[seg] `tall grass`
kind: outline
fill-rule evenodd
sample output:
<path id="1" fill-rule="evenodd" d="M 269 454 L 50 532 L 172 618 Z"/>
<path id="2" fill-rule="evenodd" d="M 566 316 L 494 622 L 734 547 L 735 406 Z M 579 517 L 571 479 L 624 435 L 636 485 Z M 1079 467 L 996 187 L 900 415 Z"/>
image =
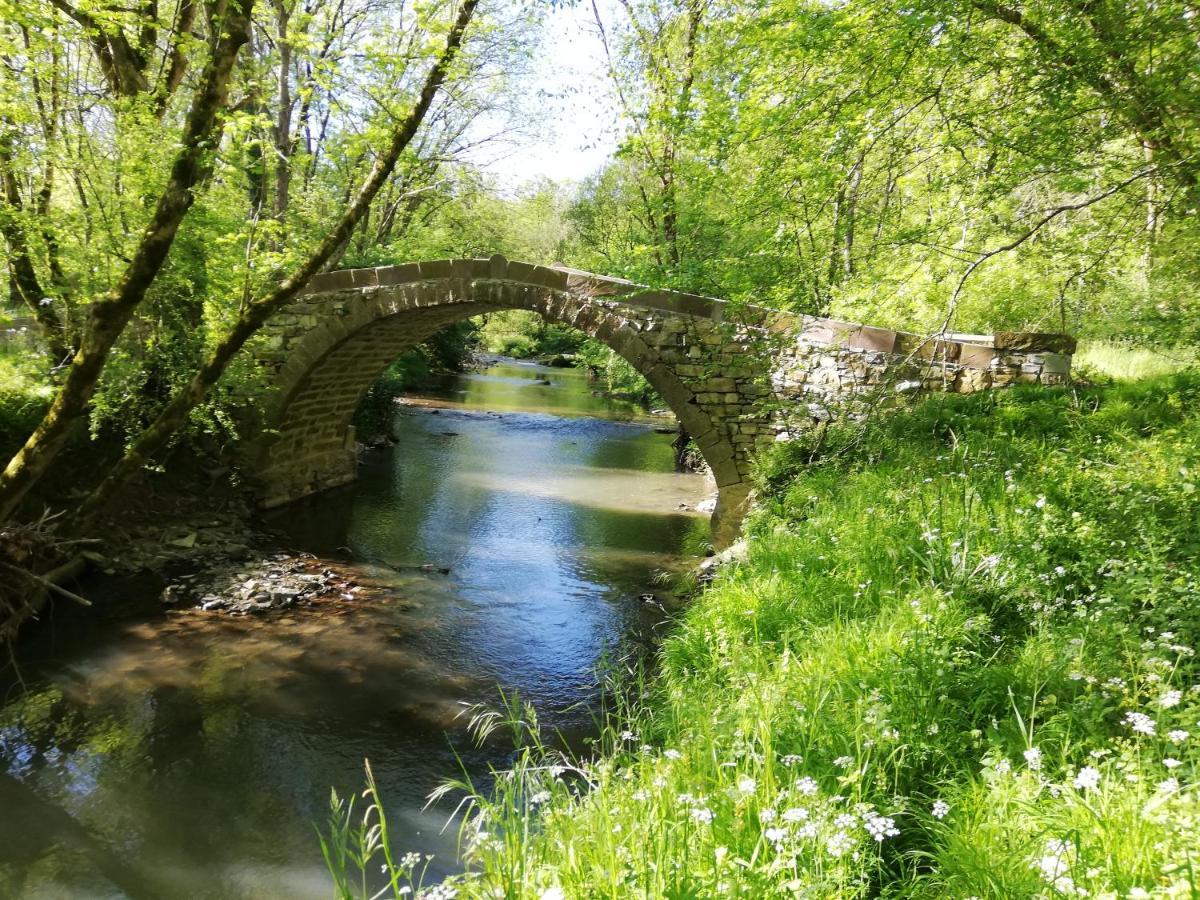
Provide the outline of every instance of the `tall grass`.
<path id="1" fill-rule="evenodd" d="M 1129 345 L 1106 341 L 1091 341 L 1081 345 L 1073 360 L 1073 365 L 1076 371 L 1086 377 L 1098 377 L 1123 381 L 1130 381 L 1167 375 L 1200 365 L 1200 350 L 1194 347 L 1156 348 Z"/>
<path id="2" fill-rule="evenodd" d="M 462 780 L 447 789 L 463 798 L 466 875 L 438 889 L 472 897 L 887 897 L 891 898 L 1188 897 L 1200 896 L 1200 685 L 1195 651 L 1200 629 L 1200 375 L 1182 374 L 1078 392 L 1020 389 L 973 397 L 934 397 L 913 412 L 827 435 L 820 448 L 781 445 L 760 466 L 764 500 L 750 525 L 750 554 L 696 599 L 662 648 L 652 677 L 619 695 L 631 698 L 609 711 L 595 751 L 584 760 L 564 759 L 542 746 L 529 714 L 503 716 L 521 723 L 514 769 L 487 793 Z"/>

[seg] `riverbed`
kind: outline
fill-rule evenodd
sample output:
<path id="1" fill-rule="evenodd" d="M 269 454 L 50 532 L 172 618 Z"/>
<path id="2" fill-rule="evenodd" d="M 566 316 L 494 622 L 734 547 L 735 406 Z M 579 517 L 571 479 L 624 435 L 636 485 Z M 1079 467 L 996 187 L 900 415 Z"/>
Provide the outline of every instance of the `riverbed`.
<path id="1" fill-rule="evenodd" d="M 396 850 L 432 854 L 435 877 L 458 869 L 451 803 L 425 808 L 429 793 L 463 766 L 477 780 L 508 757 L 501 743 L 476 749 L 467 738 L 465 711 L 478 704 L 498 705 L 500 689 L 534 703 L 544 728 L 581 747 L 591 732 L 598 662 L 652 645 L 666 618 L 663 575 L 686 567 L 707 536 L 707 516 L 695 509 L 708 491 L 702 476 L 674 473 L 670 434 L 632 406 L 598 397 L 581 371 L 497 359 L 481 371 L 446 378 L 400 405 L 392 424 L 393 446 L 364 454 L 357 482 L 272 512 L 267 521 L 285 548 L 314 554 L 362 587 L 340 600 L 253 617 L 152 608 L 84 630 L 43 628 L 30 643 L 21 670 L 24 683 L 4 682 L 0 731 L 0 897 L 326 898 L 331 894 L 315 831 L 327 818 L 330 789 L 351 795 L 362 787 L 364 760 L 369 758 L 387 805 Z M 135 581 L 117 588 L 129 592 L 158 590 Z"/>

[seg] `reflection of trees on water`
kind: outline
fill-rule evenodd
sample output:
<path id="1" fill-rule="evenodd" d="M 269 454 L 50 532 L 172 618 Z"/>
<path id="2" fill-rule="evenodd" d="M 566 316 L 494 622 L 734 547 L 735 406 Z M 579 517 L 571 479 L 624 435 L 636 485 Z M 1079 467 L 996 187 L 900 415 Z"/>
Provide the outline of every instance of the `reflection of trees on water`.
<path id="1" fill-rule="evenodd" d="M 356 578 L 386 601 L 348 601 L 282 613 L 265 623 L 184 611 L 109 627 L 56 647 L 59 659 L 0 708 L 0 833 L 0 897 L 77 884 L 83 897 L 115 885 L 131 896 L 248 896 L 245 879 L 321 872 L 313 824 L 324 819 L 329 786 L 351 794 L 360 786 L 362 758 L 369 756 L 406 846 L 453 859 L 453 834 L 440 838 L 419 810 L 431 788 L 458 767 L 450 742 L 462 730 L 461 703 L 494 700 L 497 683 L 516 688 L 545 711 L 545 721 L 579 739 L 591 720 L 584 706 L 595 691 L 593 668 L 602 647 L 644 634 L 662 613 L 638 601 L 654 569 L 672 558 L 700 518 L 629 508 L 673 478 L 669 437 L 613 422 L 537 415 L 421 411 L 400 418 L 394 450 L 367 456 L 358 482 L 276 512 L 297 548 L 332 554 L 348 543 L 359 557 L 398 566 L 452 565 L 448 576 L 355 564 Z M 552 387 L 466 379 L 472 405 L 515 391 L 540 391 L 569 406 L 594 402 L 577 372 Z M 504 763 L 507 747 L 474 750 L 461 735 L 453 744 L 475 774 Z"/>

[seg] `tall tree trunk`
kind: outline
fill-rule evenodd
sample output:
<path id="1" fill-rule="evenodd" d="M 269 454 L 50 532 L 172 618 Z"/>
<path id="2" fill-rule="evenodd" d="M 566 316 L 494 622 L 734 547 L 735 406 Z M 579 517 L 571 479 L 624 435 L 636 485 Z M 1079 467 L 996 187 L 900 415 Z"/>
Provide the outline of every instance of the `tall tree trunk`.
<path id="1" fill-rule="evenodd" d="M 133 315 L 163 265 L 181 223 L 194 201 L 192 190 L 210 168 L 214 148 L 219 144 L 224 122 L 221 114 L 227 104 L 229 85 L 238 53 L 249 37 L 251 0 L 222 0 L 213 14 L 220 28 L 206 70 L 191 105 L 183 131 L 180 150 L 173 163 L 170 175 L 143 237 L 120 281 L 90 309 L 80 344 L 62 384 L 43 420 L 0 475 L 0 520 L 11 517 L 30 489 L 43 477 L 63 447 L 72 427 L 85 413 L 112 348 Z"/>
<path id="2" fill-rule="evenodd" d="M 462 0 L 441 54 L 429 72 L 415 106 L 393 131 L 388 146 L 375 162 L 352 202 L 337 224 L 296 270 L 265 296 L 248 305 L 189 383 L 139 436 L 126 453 L 82 505 L 80 521 L 85 523 L 122 482 L 147 463 L 186 422 L 191 411 L 202 402 L 210 389 L 217 383 L 236 354 L 270 317 L 295 298 L 309 281 L 351 236 L 378 193 L 391 175 L 401 155 L 417 134 L 458 52 L 479 0 Z"/>
<path id="3" fill-rule="evenodd" d="M 289 202 L 292 152 L 295 146 L 292 135 L 292 103 L 290 87 L 291 51 L 288 32 L 290 16 L 287 0 L 276 0 L 275 7 L 277 22 L 277 40 L 279 52 L 277 95 L 277 113 L 275 127 L 275 190 L 273 210 L 275 219 L 282 219 L 288 207 Z"/>
<path id="4" fill-rule="evenodd" d="M 11 135 L 7 130 L 0 137 L 0 179 L 3 183 L 2 199 L 0 203 L 0 232 L 7 243 L 11 286 L 20 302 L 28 308 L 42 330 L 55 365 L 60 364 L 70 356 L 63 320 L 49 296 L 44 291 L 34 264 L 27 236 L 21 220 L 24 209 L 19 183 L 13 170 Z"/>

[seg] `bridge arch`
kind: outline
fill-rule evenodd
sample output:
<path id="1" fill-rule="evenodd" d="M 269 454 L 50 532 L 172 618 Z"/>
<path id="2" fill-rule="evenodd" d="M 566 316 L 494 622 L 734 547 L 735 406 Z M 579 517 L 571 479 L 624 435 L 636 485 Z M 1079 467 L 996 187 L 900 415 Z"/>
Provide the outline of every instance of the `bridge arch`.
<path id="1" fill-rule="evenodd" d="M 745 355 L 753 350 L 744 331 L 723 323 L 724 303 L 686 294 L 649 291 L 624 281 L 564 269 L 527 265 L 495 256 L 487 260 L 443 260 L 372 269 L 343 270 L 318 276 L 299 301 L 271 320 L 255 357 L 268 368 L 272 389 L 266 408 L 263 436 L 250 451 L 250 469 L 260 486 L 264 504 L 271 507 L 354 479 L 357 449 L 351 419 L 363 394 L 397 356 L 455 321 L 494 311 L 519 308 L 536 312 L 548 321 L 571 326 L 612 348 L 649 381 L 693 438 L 716 479 L 719 500 L 713 518 L 715 544 L 726 544 L 736 533 L 749 491 L 748 468 L 751 446 L 770 437 L 754 401 L 768 390 L 757 384 Z"/>

